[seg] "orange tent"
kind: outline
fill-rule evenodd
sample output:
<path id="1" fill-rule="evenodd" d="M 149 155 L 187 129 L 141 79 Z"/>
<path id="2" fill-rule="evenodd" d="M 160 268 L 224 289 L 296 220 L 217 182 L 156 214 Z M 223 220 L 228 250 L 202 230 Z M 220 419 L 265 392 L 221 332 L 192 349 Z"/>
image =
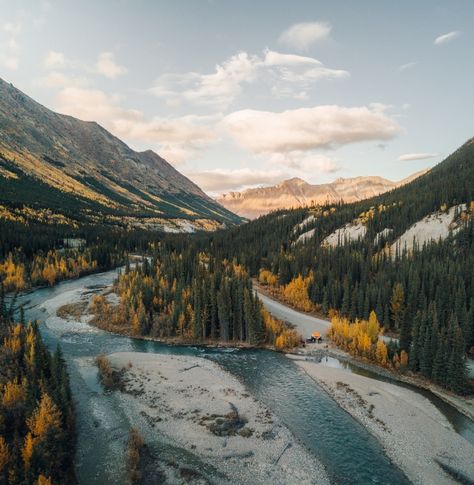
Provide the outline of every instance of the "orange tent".
<path id="1" fill-rule="evenodd" d="M 311 336 L 314 338 L 321 338 L 321 334 L 318 332 L 313 332 Z"/>

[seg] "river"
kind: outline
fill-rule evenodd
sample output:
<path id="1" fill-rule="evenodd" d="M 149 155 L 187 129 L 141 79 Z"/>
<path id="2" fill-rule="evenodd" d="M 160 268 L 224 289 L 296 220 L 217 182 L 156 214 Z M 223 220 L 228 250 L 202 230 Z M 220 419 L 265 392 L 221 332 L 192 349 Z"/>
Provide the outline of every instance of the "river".
<path id="1" fill-rule="evenodd" d="M 192 347 L 171 346 L 155 342 L 137 340 L 104 332 L 80 322 L 66 322 L 55 315 L 58 307 L 96 289 L 110 284 L 116 276 L 116 270 L 58 284 L 52 288 L 44 288 L 19 296 L 18 305 L 23 305 L 27 318 L 45 323 L 40 328 L 46 343 L 53 350 L 59 342 L 68 363 L 77 412 L 78 447 L 77 456 L 77 476 L 81 484 L 109 484 L 124 483 L 124 443 L 132 424 L 121 409 L 114 394 L 104 393 L 98 381 L 94 360 L 97 355 L 127 351 L 196 355 L 214 360 L 240 379 L 253 395 L 269 407 L 304 445 L 325 465 L 332 483 L 371 484 L 398 484 L 407 483 L 406 477 L 386 456 L 378 442 L 289 359 L 280 354 L 265 350 L 223 350 Z M 159 445 L 159 435 L 155 438 Z"/>

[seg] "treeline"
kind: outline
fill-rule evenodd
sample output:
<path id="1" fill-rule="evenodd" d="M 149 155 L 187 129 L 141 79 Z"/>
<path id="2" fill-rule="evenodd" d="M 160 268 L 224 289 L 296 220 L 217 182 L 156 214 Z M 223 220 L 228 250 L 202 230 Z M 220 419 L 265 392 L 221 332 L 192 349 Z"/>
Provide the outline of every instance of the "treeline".
<path id="1" fill-rule="evenodd" d="M 89 225 L 77 227 L 61 224 L 24 223 L 3 219 L 0 213 L 0 279 L 7 291 L 18 291 L 33 285 L 52 285 L 62 280 L 76 277 L 92 272 L 109 269 L 125 262 L 127 253 L 150 251 L 158 238 L 157 234 L 141 230 L 129 231 Z"/>
<path id="2" fill-rule="evenodd" d="M 251 280 L 243 266 L 226 260 L 218 260 L 208 254 L 197 252 L 192 246 L 180 253 L 161 248 L 151 263 L 146 260 L 134 269 L 127 268 L 119 277 L 115 288 L 121 300 L 118 308 L 112 308 L 104 297 L 95 298 L 93 311 L 97 314 L 96 323 L 116 331 L 126 331 L 136 335 L 196 342 L 238 342 L 253 345 L 274 345 L 278 348 L 293 347 L 300 342 L 296 332 L 290 329 L 264 311 L 262 304 L 253 292 Z"/>
<path id="3" fill-rule="evenodd" d="M 0 484 L 35 484 L 76 483 L 73 462 L 75 451 L 75 435 L 74 410 L 66 365 L 59 347 L 52 357 L 43 343 L 36 324 L 13 323 L 9 312 L 2 297 L 0 304 Z"/>
<path id="4" fill-rule="evenodd" d="M 62 280 L 74 278 L 93 272 L 112 268 L 125 260 L 125 254 L 117 252 L 110 252 L 107 245 L 81 249 L 51 250 L 44 254 L 40 252 L 34 256 L 32 260 L 28 260 L 20 251 L 8 254 L 7 258 L 2 263 L 0 260 L 0 281 L 6 291 L 20 291 L 33 285 L 47 285 L 51 286 Z"/>

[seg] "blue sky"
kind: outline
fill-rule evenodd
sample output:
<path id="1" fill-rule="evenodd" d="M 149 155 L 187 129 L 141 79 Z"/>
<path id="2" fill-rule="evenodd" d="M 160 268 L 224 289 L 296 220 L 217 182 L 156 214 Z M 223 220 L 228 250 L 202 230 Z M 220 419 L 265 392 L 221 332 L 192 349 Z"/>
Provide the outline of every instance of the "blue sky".
<path id="1" fill-rule="evenodd" d="M 211 194 L 252 186 L 272 184 L 295 175 L 315 184 L 358 175 L 380 175 L 396 180 L 437 163 L 474 134 L 474 61 L 474 4 L 471 0 L 379 1 L 173 1 L 80 1 L 61 0 L 0 2 L 0 75 L 49 108 L 87 120 L 96 120 L 137 150 L 152 148 Z"/>

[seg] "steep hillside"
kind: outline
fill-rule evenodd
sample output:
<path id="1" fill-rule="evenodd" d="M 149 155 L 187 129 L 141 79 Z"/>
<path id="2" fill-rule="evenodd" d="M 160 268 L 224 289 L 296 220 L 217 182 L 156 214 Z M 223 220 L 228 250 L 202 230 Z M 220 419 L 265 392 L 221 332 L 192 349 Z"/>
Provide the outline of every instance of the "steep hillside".
<path id="1" fill-rule="evenodd" d="M 260 258 L 272 253 L 279 254 L 282 247 L 288 248 L 303 234 L 313 229 L 312 238 L 305 238 L 318 246 L 331 234 L 349 224 L 356 226 L 362 223 L 366 228 L 363 240 L 372 243 L 379 234 L 378 247 L 397 240 L 412 226 L 424 218 L 440 211 L 444 212 L 459 204 L 467 204 L 467 210 L 474 199 L 474 138 L 472 138 L 434 168 L 410 182 L 398 188 L 372 198 L 349 204 L 330 204 L 318 208 L 312 207 L 289 210 L 282 210 L 262 217 L 243 226 L 219 235 L 218 239 L 232 237 L 234 251 L 239 251 L 239 246 L 252 248 L 252 257 L 246 252 L 245 257 L 258 267 Z"/>
<path id="2" fill-rule="evenodd" d="M 299 178 L 292 178 L 274 186 L 246 190 L 242 192 L 230 192 L 222 195 L 216 200 L 228 209 L 244 217 L 252 219 L 276 210 L 338 203 L 342 201 L 348 203 L 360 201 L 394 189 L 408 183 L 427 171 L 422 171 L 398 182 L 393 181 L 377 176 L 363 176 L 352 178 L 340 178 L 331 183 L 314 185 L 310 184 Z"/>
<path id="3" fill-rule="evenodd" d="M 27 205 L 36 210 L 49 209 L 75 221 L 102 222 L 113 224 L 125 223 L 130 226 L 179 229 L 182 220 L 194 221 L 192 225 L 201 228 L 214 228 L 224 223 L 228 225 L 239 222 L 239 218 L 202 193 L 201 189 L 177 171 L 167 162 L 152 151 L 136 152 L 95 122 L 84 122 L 69 116 L 57 114 L 36 102 L 10 84 L 0 80 L 0 203 L 8 208 Z"/>

